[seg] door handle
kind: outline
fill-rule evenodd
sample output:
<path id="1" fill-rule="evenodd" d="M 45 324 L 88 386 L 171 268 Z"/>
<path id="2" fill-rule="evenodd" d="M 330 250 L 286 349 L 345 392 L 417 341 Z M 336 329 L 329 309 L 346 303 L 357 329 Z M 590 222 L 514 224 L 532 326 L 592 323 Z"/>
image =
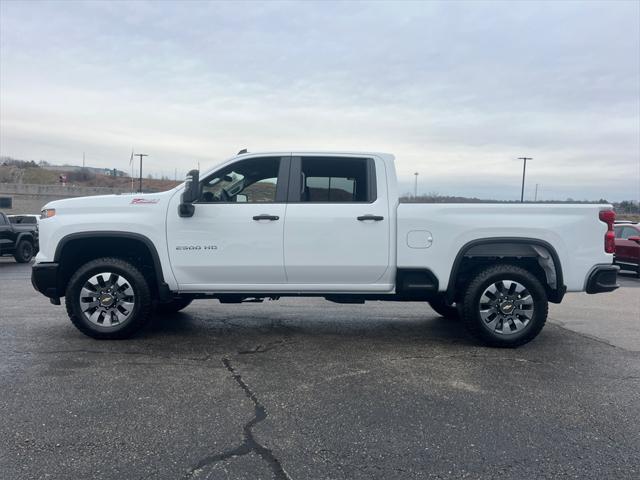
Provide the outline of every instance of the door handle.
<path id="1" fill-rule="evenodd" d="M 266 220 L 274 221 L 279 220 L 279 216 L 270 215 L 266 214 L 263 214 L 259 215 L 253 216 L 253 220 L 255 221 Z"/>
<path id="2" fill-rule="evenodd" d="M 359 221 L 368 221 L 366 220 L 380 221 L 384 220 L 384 217 L 383 216 L 373 215 L 367 214 L 369 215 L 358 216 L 357 219 Z"/>

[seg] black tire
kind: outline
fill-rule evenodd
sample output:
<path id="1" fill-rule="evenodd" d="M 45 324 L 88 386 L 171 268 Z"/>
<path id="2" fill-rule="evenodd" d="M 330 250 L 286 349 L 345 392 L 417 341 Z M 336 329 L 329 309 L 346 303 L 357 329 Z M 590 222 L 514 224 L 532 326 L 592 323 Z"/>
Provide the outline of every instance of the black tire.
<path id="1" fill-rule="evenodd" d="M 431 308 L 437 313 L 441 316 L 447 319 L 456 320 L 460 319 L 460 314 L 458 309 L 456 305 L 447 303 L 444 295 L 439 295 L 428 302 Z"/>
<path id="2" fill-rule="evenodd" d="M 156 312 L 159 314 L 173 314 L 178 312 L 182 310 L 191 304 L 194 298 L 186 297 L 177 297 L 167 302 L 159 302 L 156 306 Z"/>
<path id="3" fill-rule="evenodd" d="M 98 258 L 83 265 L 74 273 L 69 282 L 66 290 L 65 303 L 68 315 L 73 324 L 85 335 L 98 339 L 122 339 L 131 337 L 140 330 L 149 322 L 152 305 L 151 292 L 147 281 L 138 268 L 131 264 L 119 258 Z M 133 307 L 126 320 L 116 326 L 100 326 L 89 320 L 81 307 L 80 293 L 87 280 L 102 272 L 113 273 L 123 278 L 133 291 L 134 297 Z"/>
<path id="4" fill-rule="evenodd" d="M 536 276 L 519 266 L 502 264 L 487 268 L 477 273 L 467 286 L 464 295 L 462 305 L 462 319 L 470 333 L 487 345 L 497 347 L 516 347 L 527 343 L 536 337 L 545 325 L 548 312 L 548 302 L 546 290 Z M 507 281 L 516 282 L 525 288 L 530 297 L 532 310 L 531 317 L 525 325 L 518 332 L 516 324 L 513 320 L 508 320 L 502 323 L 498 320 L 495 328 L 489 328 L 490 324 L 482 319 L 480 311 L 480 302 L 485 290 L 494 285 L 499 285 L 501 281 Z M 514 306 L 506 301 L 502 304 L 509 308 L 510 314 L 501 314 L 498 318 L 511 318 L 518 317 L 518 322 L 526 318 L 515 314 Z M 496 331 L 502 325 L 503 332 Z"/>
<path id="5" fill-rule="evenodd" d="M 28 263 L 33 258 L 34 252 L 34 247 L 32 242 L 26 239 L 22 239 L 18 244 L 15 249 L 14 258 L 18 263 Z"/>

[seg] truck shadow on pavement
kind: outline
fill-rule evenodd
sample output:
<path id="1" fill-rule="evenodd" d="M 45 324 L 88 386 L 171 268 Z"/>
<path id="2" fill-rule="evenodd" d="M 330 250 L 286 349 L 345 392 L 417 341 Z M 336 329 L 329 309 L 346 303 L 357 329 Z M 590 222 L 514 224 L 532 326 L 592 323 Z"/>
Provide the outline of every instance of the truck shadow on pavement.
<path id="1" fill-rule="evenodd" d="M 168 340 L 193 345 L 232 344 L 237 341 L 239 353 L 253 353 L 245 345 L 253 343 L 255 352 L 261 351 L 265 345 L 277 339 L 290 342 L 297 337 L 304 337 L 307 341 L 328 342 L 335 344 L 357 342 L 382 341 L 386 343 L 424 343 L 448 345 L 455 344 L 474 346 L 478 343 L 467 334 L 461 322 L 440 317 L 426 306 L 420 307 L 424 310 L 419 316 L 414 312 L 397 312 L 392 316 L 388 314 L 372 314 L 362 305 L 359 312 L 340 311 L 333 313 L 331 308 L 315 308 L 312 315 L 298 315 L 287 312 L 287 308 L 268 308 L 266 312 L 255 307 L 245 313 L 243 307 L 225 307 L 222 312 L 214 308 L 205 312 L 196 306 L 174 315 L 155 315 L 150 326 L 132 341 L 162 342 Z"/>

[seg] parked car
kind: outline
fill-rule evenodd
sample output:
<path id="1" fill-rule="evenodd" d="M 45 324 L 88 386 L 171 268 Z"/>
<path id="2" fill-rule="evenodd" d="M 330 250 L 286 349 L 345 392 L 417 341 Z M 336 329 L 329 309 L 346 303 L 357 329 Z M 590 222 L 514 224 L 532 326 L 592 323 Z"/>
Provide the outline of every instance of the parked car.
<path id="1" fill-rule="evenodd" d="M 53 201 L 44 207 L 40 224 L 41 248 L 32 271 L 32 284 L 56 305 L 64 295 L 70 321 L 85 334 L 100 339 L 129 337 L 149 320 L 154 303 L 164 312 L 181 310 L 198 298 L 215 298 L 227 304 L 290 296 L 319 296 L 336 303 L 363 303 L 368 300 L 430 302 L 436 311 L 448 317 L 460 316 L 470 331 L 482 341 L 493 346 L 518 346 L 535 338 L 546 322 L 549 301 L 559 303 L 567 291 L 606 292 L 616 289 L 617 266 L 613 265 L 615 214 L 610 205 L 470 204 L 399 204 L 393 154 L 324 152 L 241 154 L 202 175 L 196 170 L 190 172 L 185 183 L 163 193 L 91 197 Z"/>
<path id="2" fill-rule="evenodd" d="M 614 225 L 616 249 L 615 254 L 615 263 L 625 270 L 634 270 L 639 278 L 640 276 L 640 224 L 636 223 L 626 223 L 624 224 L 618 224 Z"/>
<path id="3" fill-rule="evenodd" d="M 13 214 L 11 215 L 7 215 L 7 217 L 11 223 L 16 224 L 39 224 L 40 215 L 24 214 Z"/>
<path id="4" fill-rule="evenodd" d="M 22 222 L 14 223 L 10 217 L 0 211 L 0 256 L 13 255 L 16 261 L 20 263 L 28 263 L 38 251 L 38 224 L 34 223 Z"/>

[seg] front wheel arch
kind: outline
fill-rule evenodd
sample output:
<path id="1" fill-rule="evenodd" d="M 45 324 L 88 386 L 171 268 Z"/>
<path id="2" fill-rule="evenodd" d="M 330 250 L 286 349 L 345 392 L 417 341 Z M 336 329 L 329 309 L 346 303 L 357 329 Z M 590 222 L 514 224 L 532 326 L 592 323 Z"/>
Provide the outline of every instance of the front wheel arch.
<path id="1" fill-rule="evenodd" d="M 83 265 L 92 260 L 105 257 L 121 259 L 134 265 L 144 274 L 147 279 L 153 295 L 162 299 L 169 298 L 169 287 L 165 281 L 162 266 L 158 252 L 153 242 L 147 237 L 138 233 L 113 231 L 91 231 L 70 234 L 62 238 L 58 243 L 53 260 L 61 266 L 58 283 L 58 290 L 63 296 L 74 272 Z"/>

